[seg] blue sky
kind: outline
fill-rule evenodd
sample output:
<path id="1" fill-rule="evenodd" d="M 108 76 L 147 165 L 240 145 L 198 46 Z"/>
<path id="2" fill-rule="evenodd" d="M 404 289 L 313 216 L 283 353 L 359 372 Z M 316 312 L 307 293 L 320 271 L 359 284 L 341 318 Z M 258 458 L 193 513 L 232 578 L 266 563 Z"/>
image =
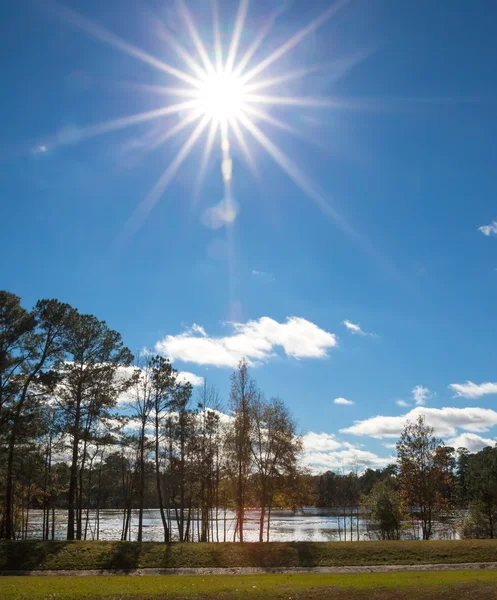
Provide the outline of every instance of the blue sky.
<path id="1" fill-rule="evenodd" d="M 213 228 L 212 211 L 225 198 L 221 168 L 222 153 L 217 137 L 201 185 L 198 181 L 206 133 L 196 143 L 146 219 L 129 220 L 179 152 L 195 124 L 152 150 L 153 142 L 189 115 L 187 110 L 96 135 L 99 124 L 185 101 L 145 89 L 144 85 L 185 87 L 175 76 L 114 47 L 98 26 L 172 67 L 192 73 L 164 40 L 166 34 L 196 54 L 186 24 L 171 1 L 67 0 L 63 3 L 4 0 L 0 9 L 1 104 L 0 179 L 2 194 L 0 213 L 1 287 L 20 295 L 28 307 L 41 297 L 56 297 L 107 321 L 134 351 L 154 346 L 172 358 L 178 369 L 208 379 L 227 401 L 230 371 L 240 356 L 248 356 L 258 383 L 268 396 L 279 395 L 289 404 L 306 436 L 309 461 L 321 468 L 385 463 L 405 418 L 423 410 L 439 435 L 475 450 L 497 437 L 495 349 L 497 284 L 496 161 L 497 40 L 494 34 L 497 6 L 493 1 L 359 0 L 344 3 L 252 0 L 249 7 L 237 55 L 239 59 L 274 13 L 273 27 L 248 65 L 248 71 L 327 10 L 331 16 L 255 78 L 255 82 L 317 65 L 322 68 L 262 92 L 303 102 L 263 108 L 295 131 L 289 133 L 254 117 L 254 124 L 298 166 L 300 188 L 246 129 L 244 135 L 256 167 L 256 176 L 231 131 L 232 190 L 236 211 L 229 223 Z M 210 54 L 213 27 L 209 3 L 195 0 L 187 4 Z M 237 6 L 228 1 L 219 3 L 223 48 L 229 47 Z M 336 397 L 355 404 L 334 404 Z"/>

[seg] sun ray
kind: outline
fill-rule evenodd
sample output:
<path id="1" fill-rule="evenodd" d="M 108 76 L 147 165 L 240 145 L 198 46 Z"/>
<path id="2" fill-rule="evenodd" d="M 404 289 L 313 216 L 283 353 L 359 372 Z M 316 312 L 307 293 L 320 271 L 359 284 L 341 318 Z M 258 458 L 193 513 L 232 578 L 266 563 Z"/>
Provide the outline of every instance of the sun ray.
<path id="1" fill-rule="evenodd" d="M 199 93 L 198 89 L 166 86 L 134 82 L 123 81 L 119 81 L 114 84 L 119 86 L 132 88 L 146 92 L 151 92 L 160 95 L 169 96 L 167 95 L 175 96 L 197 98 L 198 100 Z"/>
<path id="2" fill-rule="evenodd" d="M 195 196 L 198 197 L 199 191 L 204 179 L 209 159 L 211 155 L 215 139 L 215 136 L 218 130 L 218 122 L 214 120 L 211 120 L 209 131 L 205 143 L 200 166 L 199 173 L 197 178 L 196 187 L 196 192 Z"/>
<path id="3" fill-rule="evenodd" d="M 336 210 L 331 207 L 321 195 L 300 171 L 294 162 L 282 151 L 249 119 L 245 115 L 241 115 L 240 121 L 256 140 L 307 196 L 317 204 L 319 208 L 349 234 L 356 234 L 339 214 Z"/>
<path id="4" fill-rule="evenodd" d="M 340 227 L 341 230 L 352 239 L 360 247 L 367 253 L 375 258 L 382 266 L 396 277 L 400 277 L 393 266 L 384 256 L 379 253 L 369 241 L 352 228 L 348 222 L 332 207 L 329 204 L 322 195 L 308 180 L 293 161 L 254 124 L 242 114 L 239 119 L 246 128 L 261 146 L 294 182 L 318 207 L 327 216 Z"/>
<path id="5" fill-rule="evenodd" d="M 317 139 L 306 134 L 305 131 L 295 128 L 281 120 L 274 117 L 262 109 L 257 109 L 252 106 L 244 106 L 244 112 L 270 124 L 277 128 L 290 133 L 303 140 L 309 144 L 321 150 L 327 151 L 330 149 Z"/>
<path id="6" fill-rule="evenodd" d="M 182 16 L 186 24 L 199 56 L 207 73 L 208 74 L 216 72 L 210 59 L 193 20 L 190 12 L 184 1 L 185 0 L 176 0 Z"/>
<path id="7" fill-rule="evenodd" d="M 335 72 L 333 78 L 328 74 L 326 80 L 327 85 L 334 84 L 350 70 L 359 63 L 366 57 L 369 56 L 369 52 L 362 52 L 328 63 L 324 63 L 311 66 L 300 69 L 278 76 L 263 80 L 244 86 L 245 91 L 249 93 L 257 91 L 306 76 L 329 68 L 335 68 Z"/>
<path id="8" fill-rule="evenodd" d="M 319 108 L 330 108 L 335 110 L 358 111 L 372 111 L 392 110 L 396 107 L 401 109 L 403 101 L 397 100 L 390 105 L 388 102 L 365 98 L 361 99 L 342 98 L 334 97 L 309 97 L 261 95 L 255 95 L 247 94 L 244 100 L 251 103 L 267 105 L 292 106 Z"/>
<path id="9" fill-rule="evenodd" d="M 241 77 L 243 84 L 247 83 L 264 70 L 292 49 L 298 44 L 307 36 L 318 28 L 331 18 L 349 2 L 349 0 L 337 0 L 334 4 L 309 24 L 298 32 L 284 43 L 277 49 L 251 69 Z"/>
<path id="10" fill-rule="evenodd" d="M 235 136 L 254 176 L 260 181 L 260 177 L 253 157 L 248 146 L 243 132 L 238 123 L 236 119 L 229 119 L 229 125 Z"/>
<path id="11" fill-rule="evenodd" d="M 141 226 L 155 206 L 165 190 L 190 152 L 196 142 L 209 122 L 208 116 L 205 116 L 198 124 L 185 142 L 174 159 L 167 168 L 157 182 L 144 199 L 135 210 L 124 226 L 121 238 L 131 235 L 137 231 Z"/>
<path id="12" fill-rule="evenodd" d="M 221 147 L 223 160 L 222 165 L 222 174 L 225 185 L 231 183 L 232 175 L 232 163 L 230 150 L 229 135 L 229 128 L 227 119 L 219 120 L 219 126 L 221 134 Z"/>
<path id="13" fill-rule="evenodd" d="M 241 36 L 249 4 L 249 0 L 240 0 L 231 41 L 226 62 L 225 69 L 226 73 L 232 73 Z"/>
<path id="14" fill-rule="evenodd" d="M 271 30 L 277 17 L 280 14 L 281 10 L 275 10 L 261 28 L 253 41 L 235 68 L 233 73 L 236 77 L 240 76 L 248 64 L 250 60 L 258 50 L 264 40 Z"/>
<path id="15" fill-rule="evenodd" d="M 174 50 L 184 61 L 196 74 L 201 80 L 206 76 L 204 71 L 195 60 L 187 51 L 184 47 L 175 40 L 172 35 L 168 33 L 165 29 L 161 29 L 160 35 L 165 42 L 171 46 Z"/>
<path id="16" fill-rule="evenodd" d="M 217 0 L 212 0 L 213 29 L 214 35 L 214 49 L 215 55 L 216 71 L 218 72 L 222 71 L 223 67 L 223 56 L 221 39 L 220 30 L 219 20 L 218 5 Z"/>
<path id="17" fill-rule="evenodd" d="M 280 120 L 272 116 L 265 111 L 261 109 L 257 109 L 253 106 L 246 105 L 244 108 L 244 112 L 256 117 L 261 120 L 272 125 L 277 128 L 294 134 L 299 135 L 299 133 L 296 129 Z"/>
<path id="18" fill-rule="evenodd" d="M 49 5 L 59 15 L 79 29 L 85 32 L 95 38 L 139 60 L 188 83 L 195 87 L 199 87 L 199 82 L 194 78 L 180 70 L 167 64 L 142 50 L 121 39 L 120 37 L 101 26 L 94 23 L 70 9 L 55 2 Z"/>
<path id="19" fill-rule="evenodd" d="M 280 84 L 297 79 L 318 71 L 324 69 L 326 65 L 317 65 L 293 71 L 285 74 L 244 86 L 244 89 L 247 94 Z"/>
<path id="20" fill-rule="evenodd" d="M 331 98 L 307 97 L 260 95 L 247 94 L 244 99 L 248 103 L 256 103 L 268 105 L 293 106 L 323 108 L 349 108 L 362 106 L 357 102 L 347 101 Z"/>
<path id="21" fill-rule="evenodd" d="M 222 171 L 224 187 L 224 202 L 226 217 L 225 226 L 227 250 L 228 278 L 228 298 L 230 307 L 234 305 L 235 264 L 234 241 L 234 220 L 230 217 L 236 214 L 232 194 L 232 164 L 229 137 L 229 127 L 228 120 L 226 119 L 219 122 L 221 134 L 221 145 L 223 160 L 222 167 Z"/>
<path id="22" fill-rule="evenodd" d="M 191 109 L 199 106 L 200 100 L 193 100 L 164 107 L 146 112 L 136 114 L 84 127 L 78 130 L 78 138 L 88 138 L 93 137 L 154 119 L 181 112 L 183 110 Z"/>
<path id="23" fill-rule="evenodd" d="M 144 154 L 151 152 L 160 146 L 164 144 L 167 140 L 171 138 L 181 131 L 186 127 L 192 123 L 200 118 L 204 113 L 203 108 L 198 110 L 192 111 L 192 113 L 184 117 L 181 121 L 171 128 L 169 129 L 150 144 L 148 148 L 145 150 Z"/>

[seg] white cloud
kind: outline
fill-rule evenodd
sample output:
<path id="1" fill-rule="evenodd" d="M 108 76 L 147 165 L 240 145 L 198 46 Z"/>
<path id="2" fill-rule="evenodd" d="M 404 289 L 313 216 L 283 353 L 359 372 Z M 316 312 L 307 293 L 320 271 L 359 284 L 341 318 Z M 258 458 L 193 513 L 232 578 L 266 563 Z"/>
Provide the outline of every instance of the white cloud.
<path id="1" fill-rule="evenodd" d="M 395 401 L 396 404 L 401 407 L 407 407 L 412 406 L 409 403 L 401 399 L 399 399 Z"/>
<path id="2" fill-rule="evenodd" d="M 380 457 L 369 451 L 357 448 L 352 448 L 330 452 L 309 452 L 304 455 L 304 463 L 311 467 L 316 474 L 323 471 L 343 468 L 349 470 L 357 467 L 360 469 L 366 467 L 382 467 L 387 465 L 392 462 L 390 458 Z"/>
<path id="3" fill-rule="evenodd" d="M 204 383 L 204 378 L 193 373 L 185 371 L 180 371 L 177 375 L 177 383 L 189 383 L 193 386 L 202 386 Z"/>
<path id="4" fill-rule="evenodd" d="M 497 394 L 497 383 L 486 382 L 478 385 L 468 380 L 465 384 L 450 384 L 449 387 L 456 392 L 456 396 L 472 399 L 477 399 L 485 395 L 493 394 Z"/>
<path id="5" fill-rule="evenodd" d="M 192 363 L 222 367 L 236 367 L 241 359 L 245 358 L 251 366 L 256 366 L 267 361 L 276 355 L 275 348 L 280 346 L 286 355 L 295 358 L 326 358 L 328 350 L 337 346 L 337 339 L 335 335 L 324 330 L 308 320 L 297 317 L 288 317 L 284 323 L 280 323 L 268 317 L 261 317 L 260 319 L 241 323 L 229 323 L 233 330 L 232 334 L 222 337 L 210 337 L 206 335 L 195 335 L 198 331 L 190 330 L 178 335 L 169 335 L 155 345 L 155 350 L 174 360 L 179 360 Z"/>
<path id="6" fill-rule="evenodd" d="M 303 463 L 311 468 L 314 473 L 322 473 L 323 471 L 342 468 L 348 470 L 358 467 L 360 469 L 370 466 L 384 466 L 390 463 L 391 459 L 380 457 L 373 453 L 364 449 L 359 445 L 354 445 L 337 439 L 334 434 L 324 433 L 308 432 L 303 438 L 304 452 L 303 459 Z"/>
<path id="7" fill-rule="evenodd" d="M 137 392 L 136 387 L 132 385 L 125 391 L 120 394 L 117 400 L 118 407 L 135 404 L 137 400 Z M 177 379 L 178 383 L 183 383 L 187 382 L 194 386 L 200 386 L 204 384 L 204 378 L 188 371 L 180 371 L 177 375 Z M 130 379 L 133 375 L 142 370 L 136 366 L 120 366 L 117 371 L 116 380 L 124 383 L 126 380 Z"/>
<path id="8" fill-rule="evenodd" d="M 337 450 L 343 446 L 343 443 L 336 439 L 335 434 L 321 433 L 309 432 L 303 436 L 304 452 L 324 452 Z"/>
<path id="9" fill-rule="evenodd" d="M 412 389 L 413 398 L 417 406 L 425 405 L 427 399 L 431 396 L 430 389 L 426 388 L 421 385 L 417 385 Z"/>
<path id="10" fill-rule="evenodd" d="M 192 331 L 201 335 L 204 337 L 207 337 L 207 334 L 204 328 L 201 326 L 195 323 L 192 326 Z"/>
<path id="11" fill-rule="evenodd" d="M 353 334 L 362 335 L 366 335 L 366 334 L 361 328 L 359 324 L 357 324 L 353 323 L 346 319 L 346 320 L 343 321 L 343 325 Z"/>
<path id="12" fill-rule="evenodd" d="M 395 438 L 399 437 L 407 421 L 415 422 L 420 415 L 424 415 L 428 425 L 434 428 L 435 435 L 442 437 L 451 437 L 456 436 L 459 429 L 475 433 L 488 431 L 492 426 L 497 425 L 497 411 L 477 407 L 457 408 L 452 407 L 436 408 L 416 407 L 403 416 L 377 416 L 360 421 L 356 421 L 353 426 L 339 430 L 343 433 L 357 435 L 365 435 L 377 438 Z"/>
<path id="13" fill-rule="evenodd" d="M 341 397 L 337 397 L 339 398 L 335 398 L 333 402 L 338 405 L 352 405 L 356 404 L 352 401 Z"/>
<path id="14" fill-rule="evenodd" d="M 471 453 L 475 453 L 488 446 L 494 447 L 497 442 L 497 440 L 482 437 L 472 433 L 463 433 L 456 437 L 447 440 L 447 445 L 457 449 L 461 447 L 467 448 Z"/>
<path id="15" fill-rule="evenodd" d="M 397 449 L 396 448 L 396 444 L 394 443 L 383 443 L 382 445 L 386 448 L 393 450 Z"/>
<path id="16" fill-rule="evenodd" d="M 485 236 L 496 235 L 497 235 L 497 221 L 493 221 L 491 224 L 482 226 L 477 229 L 485 235 Z"/>

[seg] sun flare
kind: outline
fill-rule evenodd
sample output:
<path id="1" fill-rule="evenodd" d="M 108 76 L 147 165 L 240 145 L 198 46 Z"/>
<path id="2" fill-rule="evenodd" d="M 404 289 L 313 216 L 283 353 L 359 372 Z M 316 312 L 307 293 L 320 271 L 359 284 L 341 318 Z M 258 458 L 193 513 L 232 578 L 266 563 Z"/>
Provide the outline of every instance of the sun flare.
<path id="1" fill-rule="evenodd" d="M 223 71 L 219 71 L 208 75 L 202 83 L 198 93 L 198 98 L 205 115 L 217 122 L 228 121 L 233 119 L 237 119 L 241 116 L 244 104 L 246 100 L 246 93 L 243 85 L 238 77 L 234 74 Z"/>
<path id="2" fill-rule="evenodd" d="M 159 200 L 194 147 L 206 136 L 197 180 L 198 186 L 202 183 L 214 144 L 219 140 L 222 156 L 221 171 L 227 203 L 231 203 L 232 162 L 231 153 L 234 143 L 242 153 L 251 170 L 259 177 L 251 148 L 246 140 L 248 136 L 258 146 L 266 151 L 304 193 L 329 217 L 346 229 L 346 224 L 302 172 L 299 167 L 274 141 L 268 127 L 305 137 L 304 133 L 272 114 L 275 107 L 287 107 L 321 109 L 348 106 L 332 98 L 315 98 L 308 96 L 282 95 L 278 93 L 281 84 L 302 79 L 305 75 L 322 69 L 323 65 L 312 65 L 289 72 L 273 73 L 268 70 L 272 66 L 346 6 L 348 0 L 335 0 L 326 10 L 272 51 L 256 59 L 275 22 L 278 13 L 271 14 L 243 51 L 243 35 L 249 0 L 240 0 L 229 47 L 223 48 L 217 2 L 212 0 L 213 34 L 214 47 L 212 53 L 208 51 L 184 0 L 178 0 L 177 7 L 190 41 L 190 49 L 184 46 L 164 27 L 159 34 L 184 64 L 186 69 L 168 63 L 129 43 L 103 27 L 93 23 L 67 7 L 57 5 L 57 12 L 73 25 L 99 40 L 167 75 L 172 81 L 172 85 L 134 83 L 134 87 L 148 92 L 178 98 L 156 109 L 89 125 L 78 130 L 78 139 L 88 138 L 157 119 L 178 115 L 179 120 L 166 125 L 160 134 L 146 144 L 146 152 L 152 151 L 182 132 L 189 131 L 176 155 L 128 220 L 125 230 L 132 232 L 139 228 Z M 353 60 L 341 74 L 353 66 Z M 174 80 L 182 84 L 174 86 Z"/>

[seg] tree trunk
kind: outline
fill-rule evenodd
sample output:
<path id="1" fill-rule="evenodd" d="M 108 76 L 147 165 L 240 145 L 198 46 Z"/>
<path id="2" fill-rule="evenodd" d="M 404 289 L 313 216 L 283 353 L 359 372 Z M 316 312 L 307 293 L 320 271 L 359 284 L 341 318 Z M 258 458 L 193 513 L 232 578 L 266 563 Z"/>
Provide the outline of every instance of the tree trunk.
<path id="1" fill-rule="evenodd" d="M 259 541 L 261 544 L 264 540 L 264 532 L 265 512 L 265 507 L 261 506 L 260 520 L 259 523 Z"/>
<path id="2" fill-rule="evenodd" d="M 238 524 L 239 540 L 242 544 L 244 540 L 243 534 L 244 512 L 243 474 L 242 463 L 241 458 L 239 462 L 238 485 Z"/>
<path id="3" fill-rule="evenodd" d="M 85 521 L 84 540 L 86 540 L 88 531 L 89 523 L 89 518 L 91 498 L 91 485 L 92 481 L 93 461 L 93 456 L 90 460 L 88 478 L 88 487 L 87 504 L 85 513 Z"/>
<path id="4" fill-rule="evenodd" d="M 87 455 L 87 449 L 89 430 L 91 426 L 91 418 L 88 418 L 84 433 L 83 452 L 81 460 L 81 465 L 79 469 L 79 488 L 76 495 L 76 539 L 81 541 L 82 537 L 83 503 L 84 483 L 84 471 Z"/>
<path id="5" fill-rule="evenodd" d="M 49 496 L 48 489 L 49 485 L 51 485 L 51 470 L 52 448 L 52 432 L 50 432 L 46 458 L 46 465 L 44 487 L 44 533 L 43 538 L 48 541 L 49 537 L 49 528 L 50 510 L 50 506 L 51 490 Z M 46 517 L 45 514 L 45 508 L 46 510 Z"/>
<path id="6" fill-rule="evenodd" d="M 99 540 L 100 524 L 100 513 L 101 491 L 101 477 L 103 457 L 103 450 L 102 452 L 98 477 L 97 497 L 96 514 L 96 537 L 97 541 Z"/>
<path id="7" fill-rule="evenodd" d="M 140 435 L 140 467 L 139 490 L 139 504 L 138 527 L 138 534 L 137 541 L 141 542 L 143 538 L 143 521 L 144 499 L 144 489 L 145 475 L 144 471 L 145 467 L 144 453 L 145 437 L 145 423 L 143 420 Z"/>
<path id="8" fill-rule="evenodd" d="M 5 499 L 5 511 L 4 518 L 5 538 L 9 540 L 14 539 L 13 510 L 13 463 L 14 455 L 15 433 L 15 424 L 13 427 L 9 445 L 7 464 Z"/>
<path id="9" fill-rule="evenodd" d="M 75 518 L 76 498 L 78 483 L 77 475 L 78 467 L 79 428 L 81 415 L 80 398 L 78 398 L 76 407 L 73 442 L 71 467 L 70 472 L 70 482 L 68 496 L 68 513 L 67 536 L 67 540 L 75 540 Z"/>
<path id="10" fill-rule="evenodd" d="M 159 412 L 156 404 L 155 421 L 155 463 L 156 485 L 159 508 L 164 534 L 164 542 L 167 543 L 170 541 L 170 536 L 169 529 L 165 514 L 160 473 L 159 443 Z"/>
<path id="11" fill-rule="evenodd" d="M 54 540 L 55 538 L 55 505 L 53 502 L 52 509 L 52 524 L 51 539 Z"/>
<path id="12" fill-rule="evenodd" d="M 269 502 L 267 516 L 267 537 L 266 541 L 269 542 L 270 540 L 270 525 L 271 519 L 272 501 L 272 497 Z"/>

